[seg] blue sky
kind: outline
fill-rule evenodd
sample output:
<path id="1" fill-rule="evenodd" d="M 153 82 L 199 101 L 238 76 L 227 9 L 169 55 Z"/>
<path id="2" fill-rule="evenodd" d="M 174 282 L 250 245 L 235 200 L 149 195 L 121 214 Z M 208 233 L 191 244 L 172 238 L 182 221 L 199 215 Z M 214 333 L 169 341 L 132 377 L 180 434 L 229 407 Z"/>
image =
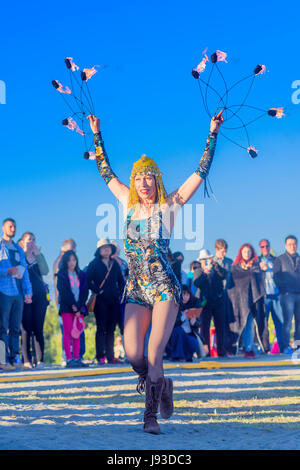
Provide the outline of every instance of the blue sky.
<path id="1" fill-rule="evenodd" d="M 283 251 L 283 238 L 290 232 L 300 237 L 298 202 L 300 198 L 299 170 L 300 124 L 300 106 L 292 103 L 292 83 L 300 78 L 298 39 L 299 6 L 289 4 L 289 9 L 273 3 L 253 1 L 248 7 L 240 2 L 154 1 L 149 2 L 93 1 L 15 3 L 1 8 L 0 77 L 6 84 L 6 105 L 0 105 L 0 147 L 1 151 L 0 218 L 13 217 L 17 222 L 18 236 L 28 230 L 35 234 L 50 265 L 58 253 L 62 240 L 71 237 L 77 241 L 79 258 L 82 267 L 92 259 L 96 244 L 97 206 L 101 203 L 116 203 L 96 170 L 95 162 L 86 162 L 82 157 L 84 149 L 82 137 L 61 126 L 61 120 L 68 116 L 68 110 L 50 82 L 55 78 L 68 86 L 68 73 L 64 63 L 65 56 L 72 56 L 81 67 L 97 65 L 108 65 L 90 80 L 90 85 L 107 150 L 113 168 L 121 180 L 128 184 L 132 163 L 144 153 L 156 160 L 162 171 L 168 192 L 179 186 L 196 168 L 204 148 L 210 122 L 201 104 L 199 91 L 190 71 L 200 62 L 205 46 L 210 54 L 218 49 L 228 52 L 228 64 L 220 64 L 229 85 L 250 73 L 258 63 L 266 64 L 268 72 L 264 76 L 258 77 L 249 99 L 249 104 L 263 108 L 287 106 L 287 116 L 281 120 L 266 117 L 248 128 L 251 142 L 259 151 L 259 157 L 253 161 L 246 152 L 220 136 L 210 178 L 218 203 L 213 199 L 203 200 L 203 188 L 192 197 L 192 203 L 205 203 L 205 247 L 212 250 L 216 238 L 225 238 L 229 244 L 229 255 L 234 257 L 242 243 L 249 242 L 256 246 L 261 237 L 270 238 L 276 253 Z M 171 250 L 184 250 L 184 241 L 171 241 Z M 185 266 L 198 255 L 197 251 L 185 252 Z M 237 103 L 243 94 L 241 88 L 234 97 Z M 243 137 L 241 133 L 233 135 L 241 141 Z"/>

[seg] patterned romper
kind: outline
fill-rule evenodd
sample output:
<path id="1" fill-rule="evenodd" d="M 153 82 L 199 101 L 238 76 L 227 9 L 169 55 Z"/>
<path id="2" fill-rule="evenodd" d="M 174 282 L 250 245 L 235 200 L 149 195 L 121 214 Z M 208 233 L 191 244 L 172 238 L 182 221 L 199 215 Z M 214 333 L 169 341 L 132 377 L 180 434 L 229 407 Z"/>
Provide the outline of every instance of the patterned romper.
<path id="1" fill-rule="evenodd" d="M 122 299 L 127 303 L 136 303 L 152 309 L 156 302 L 167 300 L 172 300 L 179 304 L 181 295 L 181 287 L 172 269 L 167 257 L 170 239 L 169 234 L 163 223 L 161 211 L 155 213 L 147 219 L 132 220 L 133 208 L 128 212 L 125 228 L 124 239 L 124 247 L 129 269 L 129 274 Z"/>

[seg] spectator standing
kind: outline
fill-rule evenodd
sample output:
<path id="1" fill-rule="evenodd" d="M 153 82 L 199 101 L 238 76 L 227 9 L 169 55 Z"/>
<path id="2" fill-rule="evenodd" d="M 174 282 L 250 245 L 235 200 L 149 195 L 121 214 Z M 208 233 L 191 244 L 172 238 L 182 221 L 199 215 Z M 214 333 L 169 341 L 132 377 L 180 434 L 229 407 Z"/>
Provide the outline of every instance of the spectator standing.
<path id="1" fill-rule="evenodd" d="M 253 348 L 254 330 L 253 326 L 254 322 L 254 318 L 258 318 L 264 314 L 264 297 L 265 293 L 264 284 L 261 271 L 258 262 L 258 258 L 252 245 L 248 244 L 243 244 L 240 248 L 237 256 L 232 265 L 231 273 L 232 275 L 232 285 L 228 290 L 228 294 L 232 304 L 235 321 L 230 324 L 232 332 L 235 334 L 236 342 L 235 340 L 236 353 L 237 355 L 240 339 L 242 338 L 245 348 L 245 358 L 254 358 L 255 354 Z"/>
<path id="2" fill-rule="evenodd" d="M 88 284 L 89 289 L 97 296 L 94 311 L 97 329 L 96 332 L 96 358 L 99 365 L 103 364 L 107 361 L 109 363 L 114 363 L 114 334 L 115 328 L 120 315 L 120 298 L 124 288 L 125 282 L 119 264 L 112 257 L 116 251 L 116 247 L 106 239 L 101 239 L 97 244 L 97 248 L 94 259 L 90 263 L 87 268 Z"/>
<path id="3" fill-rule="evenodd" d="M 268 323 L 270 312 L 275 327 L 276 337 L 280 352 L 283 352 L 284 348 L 283 341 L 283 315 L 279 297 L 279 292 L 274 280 L 273 266 L 274 264 L 275 258 L 270 251 L 270 242 L 266 239 L 262 239 L 259 243 L 261 254 L 259 257 L 260 267 L 262 271 L 266 293 L 264 303 L 265 301 L 265 306 L 266 322 L 268 327 Z"/>
<path id="4" fill-rule="evenodd" d="M 224 347 L 226 351 L 230 354 L 235 353 L 235 348 L 233 345 L 234 341 L 234 337 L 230 329 L 230 323 L 234 321 L 234 317 L 231 303 L 229 300 L 227 291 L 230 285 L 231 273 L 231 268 L 233 261 L 232 259 L 226 256 L 228 248 L 228 244 L 225 240 L 220 238 L 216 240 L 215 245 L 215 253 L 213 261 L 219 264 L 222 268 L 226 269 L 227 273 L 226 277 L 223 281 L 223 298 L 222 302 L 223 306 L 224 330 Z"/>
<path id="5" fill-rule="evenodd" d="M 46 261 L 40 250 L 36 245 L 36 240 L 34 234 L 30 232 L 25 232 L 18 243 L 23 249 L 25 253 L 28 270 L 33 293 L 32 304 L 24 303 L 22 322 L 22 352 L 25 367 L 32 367 L 31 340 L 33 333 L 35 342 L 34 344 L 36 356 L 36 368 L 40 369 L 44 367 L 44 339 L 43 330 L 47 307 L 49 303 L 47 296 L 47 286 L 43 280 L 43 276 L 49 274 L 49 269 Z"/>
<path id="6" fill-rule="evenodd" d="M 63 344 L 67 362 L 66 367 L 88 367 L 79 357 L 80 349 L 80 336 L 76 337 L 72 336 L 72 329 L 74 325 L 74 320 L 78 319 L 77 325 L 78 329 L 82 324 L 84 316 L 88 315 L 87 309 L 85 305 L 88 295 L 87 274 L 79 269 L 78 259 L 74 251 L 68 250 L 62 257 L 59 270 L 57 274 L 57 287 L 60 301 L 59 314 L 62 318 L 63 326 Z M 71 336 L 72 338 L 72 354 L 71 351 Z"/>
<path id="7" fill-rule="evenodd" d="M 19 245 L 13 242 L 16 231 L 16 222 L 9 218 L 4 220 L 2 227 L 3 235 L 0 241 L 0 341 L 4 341 L 6 348 L 6 363 L 1 364 L 0 367 L 5 369 L 14 369 L 17 356 L 19 355 L 19 340 L 24 300 L 28 304 L 32 302 L 32 289 L 29 277 L 24 251 Z"/>
<path id="8" fill-rule="evenodd" d="M 224 343 L 224 322 L 223 299 L 223 280 L 226 279 L 227 274 L 227 270 L 213 260 L 213 257 L 208 250 L 204 249 L 200 251 L 198 260 L 200 261 L 201 267 L 195 270 L 193 281 L 198 290 L 196 296 L 202 300 L 207 300 L 201 318 L 201 336 L 210 353 L 210 328 L 211 320 L 213 319 L 216 330 L 218 356 L 222 357 L 226 355 Z"/>
<path id="9" fill-rule="evenodd" d="M 225 279 L 223 281 L 224 289 L 227 289 L 230 281 L 231 264 L 232 266 L 233 260 L 230 258 L 226 257 L 228 246 L 227 242 L 223 239 L 218 239 L 215 243 L 215 254 L 212 260 L 216 262 L 227 271 L 227 275 Z"/>
<path id="10" fill-rule="evenodd" d="M 283 315 L 283 352 L 286 354 L 293 354 L 293 349 L 290 345 L 292 319 L 295 318 L 295 327 L 294 340 L 299 348 L 300 340 L 300 257 L 297 251 L 297 238 L 293 235 L 288 235 L 285 240 L 285 253 L 275 259 L 273 269 L 275 282 L 279 290 L 279 294 Z"/>

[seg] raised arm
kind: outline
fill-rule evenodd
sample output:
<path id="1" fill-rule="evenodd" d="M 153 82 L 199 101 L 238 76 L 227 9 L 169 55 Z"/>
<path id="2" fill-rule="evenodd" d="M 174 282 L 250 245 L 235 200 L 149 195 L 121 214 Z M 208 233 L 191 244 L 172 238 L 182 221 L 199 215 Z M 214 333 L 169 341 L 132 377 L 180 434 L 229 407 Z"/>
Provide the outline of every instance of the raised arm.
<path id="1" fill-rule="evenodd" d="M 94 139 L 96 154 L 96 161 L 98 169 L 100 174 L 103 178 L 108 187 L 119 201 L 126 207 L 128 202 L 129 194 L 129 188 L 124 184 L 120 182 L 120 181 L 111 168 L 109 160 L 105 150 L 104 143 L 100 130 L 100 121 L 95 115 L 91 115 L 87 117 L 90 119 L 90 125 L 92 130 L 94 134 Z"/>
<path id="2" fill-rule="evenodd" d="M 211 119 L 210 130 L 206 143 L 206 146 L 198 167 L 194 173 L 175 191 L 168 195 L 167 201 L 169 205 L 177 204 L 184 205 L 193 195 L 200 186 L 208 174 L 211 166 L 215 150 L 218 133 L 221 125 L 224 121 L 222 114 L 223 110 Z"/>

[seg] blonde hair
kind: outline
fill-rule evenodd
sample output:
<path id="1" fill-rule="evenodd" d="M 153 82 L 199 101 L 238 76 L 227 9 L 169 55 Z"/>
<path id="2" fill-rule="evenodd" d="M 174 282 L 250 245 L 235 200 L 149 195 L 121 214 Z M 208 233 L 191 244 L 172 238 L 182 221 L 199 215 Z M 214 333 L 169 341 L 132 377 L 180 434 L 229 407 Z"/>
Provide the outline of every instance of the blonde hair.
<path id="1" fill-rule="evenodd" d="M 141 174 L 149 174 L 153 176 L 155 180 L 156 186 L 156 202 L 161 205 L 166 203 L 167 197 L 167 193 L 163 184 L 162 175 L 157 165 L 154 161 L 143 154 L 141 158 L 134 163 L 133 166 L 130 179 L 130 184 L 129 203 L 128 201 L 129 208 L 136 205 L 140 204 L 140 200 L 135 186 L 135 179 L 136 175 Z"/>

